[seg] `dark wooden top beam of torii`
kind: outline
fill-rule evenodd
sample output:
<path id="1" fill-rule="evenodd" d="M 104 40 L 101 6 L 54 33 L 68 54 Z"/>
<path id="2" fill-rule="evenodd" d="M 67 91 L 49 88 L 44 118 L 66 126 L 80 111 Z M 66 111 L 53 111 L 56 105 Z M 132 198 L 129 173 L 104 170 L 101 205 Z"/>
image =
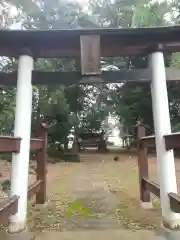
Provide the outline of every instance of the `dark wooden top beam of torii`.
<path id="1" fill-rule="evenodd" d="M 152 46 L 156 44 L 164 44 L 167 51 L 172 52 L 176 52 L 180 51 L 180 26 L 175 26 L 171 27 L 165 27 L 143 28 L 115 29 L 89 29 L 81 30 L 83 29 L 71 30 L 4 30 L 0 30 L 0 56 L 9 56 L 13 57 L 18 56 L 22 49 L 22 47 L 26 47 L 30 48 L 32 52 L 35 57 L 42 57 L 46 58 L 51 57 L 80 57 L 80 36 L 85 35 L 96 35 L 100 36 L 101 52 L 101 56 L 111 57 L 109 56 L 138 55 L 142 55 L 147 54 L 147 49 Z"/>
<path id="2" fill-rule="evenodd" d="M 56 84 L 60 84 L 67 85 L 72 84 L 85 83 L 89 84 L 98 83 L 96 77 L 94 83 L 93 80 L 93 76 L 89 77 L 88 76 L 88 81 L 82 76 L 80 72 L 49 72 L 33 71 L 32 78 L 32 84 L 36 85 L 37 84 L 49 84 L 47 85 Z M 150 70 L 146 69 L 134 69 L 136 70 L 132 70 L 110 71 L 103 71 L 99 78 L 102 82 L 107 83 L 121 83 L 126 81 L 129 82 L 150 82 L 151 80 L 151 74 Z M 17 72 L 7 73 L 0 72 L 0 85 L 16 86 L 17 82 Z M 180 80 L 180 70 L 171 68 L 166 68 L 166 77 L 167 81 L 173 81 Z"/>

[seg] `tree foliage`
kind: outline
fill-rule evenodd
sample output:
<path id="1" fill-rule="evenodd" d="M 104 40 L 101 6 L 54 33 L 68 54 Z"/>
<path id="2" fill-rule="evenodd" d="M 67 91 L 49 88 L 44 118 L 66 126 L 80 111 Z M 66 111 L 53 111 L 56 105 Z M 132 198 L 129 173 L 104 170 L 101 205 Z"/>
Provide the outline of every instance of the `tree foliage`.
<path id="1" fill-rule="evenodd" d="M 91 1 L 91 8 L 93 13 L 96 14 L 96 21 L 99 26 L 108 27 L 124 28 L 135 27 L 147 27 L 171 25 L 175 23 L 174 19 L 175 15 L 175 9 L 179 3 L 164 1 L 163 2 L 142 0 L 126 1 L 119 1 L 117 0 L 113 2 L 105 0 Z M 140 118 L 144 118 L 144 123 L 149 125 L 153 131 L 153 121 L 150 86 L 146 84 L 125 83 L 115 87 L 111 94 L 112 104 L 116 113 L 123 124 L 125 129 L 129 132 L 132 130 L 132 126 L 136 124 L 136 121 Z M 148 67 L 148 59 L 143 57 L 128 57 L 124 58 L 112 59 L 108 62 L 114 65 L 119 69 L 125 68 L 126 69 L 139 68 L 139 69 Z M 179 111 L 178 96 L 177 92 L 179 91 L 178 87 L 178 83 L 173 83 L 168 85 L 171 117 L 173 126 L 179 121 L 178 117 Z M 170 66 L 175 64 L 179 66 L 179 53 L 176 56 L 176 62 L 174 59 L 175 56 L 165 56 L 166 65 Z"/>
<path id="2" fill-rule="evenodd" d="M 119 119 L 127 131 L 131 131 L 132 127 L 139 118 L 143 118 L 145 124 L 148 124 L 153 130 L 153 122 L 150 86 L 146 84 L 125 83 L 120 85 L 110 86 L 83 86 L 75 84 L 67 87 L 62 85 L 50 86 L 34 86 L 33 101 L 32 124 L 33 130 L 35 133 L 35 127 L 39 121 L 44 120 L 50 124 L 50 138 L 52 143 L 59 142 L 67 142 L 67 137 L 72 127 L 75 129 L 75 133 L 81 131 L 94 131 L 101 130 L 103 126 L 102 124 L 110 111 L 119 116 Z M 0 2 L 1 19 L 0 17 L 1 28 L 7 28 L 15 23 L 19 23 L 23 29 L 64 29 L 87 28 L 118 28 L 162 26 L 175 24 L 179 23 L 180 9 L 179 1 L 164 1 L 160 2 L 156 1 L 140 0 L 94 0 L 89 1 L 88 11 L 84 12 L 82 7 L 78 3 L 74 2 L 59 0 L 46 1 L 44 0 L 9 0 Z M 11 133 L 13 130 L 13 124 L 15 104 L 15 88 L 2 87 L 0 90 L 1 94 L 0 115 L 0 129 L 1 133 Z M 104 70 L 113 69 L 125 69 L 144 68 L 148 66 L 148 60 L 144 57 L 129 57 L 107 58 L 102 58 L 102 66 Z M 35 64 L 35 69 L 43 71 L 70 71 L 75 70 L 77 59 L 69 59 L 38 59 Z M 180 104 L 179 95 L 180 87 L 179 82 L 168 84 L 171 118 L 174 130 L 180 129 L 179 109 Z M 17 60 L 4 58 L 1 62 L 1 70 L 6 71 L 12 71 L 17 68 Z M 166 56 L 166 65 L 180 68 L 180 56 L 178 53 L 171 56 Z"/>

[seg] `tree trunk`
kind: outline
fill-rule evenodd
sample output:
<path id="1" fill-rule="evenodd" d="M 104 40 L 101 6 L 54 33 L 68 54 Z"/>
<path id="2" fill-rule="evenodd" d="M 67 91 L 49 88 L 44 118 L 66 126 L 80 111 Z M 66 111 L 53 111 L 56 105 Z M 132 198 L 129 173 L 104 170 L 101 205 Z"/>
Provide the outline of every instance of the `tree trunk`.
<path id="1" fill-rule="evenodd" d="M 64 145 L 64 152 L 68 152 L 68 140 L 67 136 L 65 136 Z"/>
<path id="2" fill-rule="evenodd" d="M 74 153 L 78 153 L 80 150 L 79 144 L 76 137 L 75 137 L 72 148 L 72 152 Z"/>

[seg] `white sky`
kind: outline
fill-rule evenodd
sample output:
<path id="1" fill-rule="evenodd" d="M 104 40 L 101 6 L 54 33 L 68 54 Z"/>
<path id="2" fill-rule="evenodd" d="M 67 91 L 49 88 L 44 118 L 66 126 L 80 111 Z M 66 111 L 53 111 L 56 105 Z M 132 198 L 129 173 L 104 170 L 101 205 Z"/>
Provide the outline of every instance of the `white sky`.
<path id="1" fill-rule="evenodd" d="M 77 0 L 80 4 L 84 5 L 88 3 L 88 0 Z"/>

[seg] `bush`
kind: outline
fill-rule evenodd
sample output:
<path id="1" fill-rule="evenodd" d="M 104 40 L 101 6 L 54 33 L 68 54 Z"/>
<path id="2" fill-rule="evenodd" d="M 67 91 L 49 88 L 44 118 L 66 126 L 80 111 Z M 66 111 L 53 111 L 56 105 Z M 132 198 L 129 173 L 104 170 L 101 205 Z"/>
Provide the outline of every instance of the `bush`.
<path id="1" fill-rule="evenodd" d="M 80 162 L 80 156 L 78 154 L 68 153 L 64 153 L 63 156 L 63 160 L 65 160 L 65 162 Z"/>
<path id="2" fill-rule="evenodd" d="M 5 160 L 10 163 L 12 162 L 12 153 L 1 153 L 0 156 L 0 160 Z M 30 154 L 30 159 L 32 160 L 36 160 L 37 159 L 36 156 L 36 152 L 35 151 L 31 151 Z"/>
<path id="3" fill-rule="evenodd" d="M 6 160 L 8 162 L 12 162 L 12 153 L 4 153 L 0 154 L 0 159 L 2 160 Z"/>
<path id="4" fill-rule="evenodd" d="M 66 153 L 50 148 L 52 149 L 48 149 L 48 155 L 53 158 L 56 158 L 58 163 L 59 162 L 62 160 L 64 160 L 66 162 L 80 162 L 80 158 L 78 154 L 70 153 L 72 152 L 66 152 Z"/>
<path id="5" fill-rule="evenodd" d="M 48 155 L 53 158 L 62 158 L 63 154 L 64 153 L 53 148 L 49 148 L 48 151 Z"/>

